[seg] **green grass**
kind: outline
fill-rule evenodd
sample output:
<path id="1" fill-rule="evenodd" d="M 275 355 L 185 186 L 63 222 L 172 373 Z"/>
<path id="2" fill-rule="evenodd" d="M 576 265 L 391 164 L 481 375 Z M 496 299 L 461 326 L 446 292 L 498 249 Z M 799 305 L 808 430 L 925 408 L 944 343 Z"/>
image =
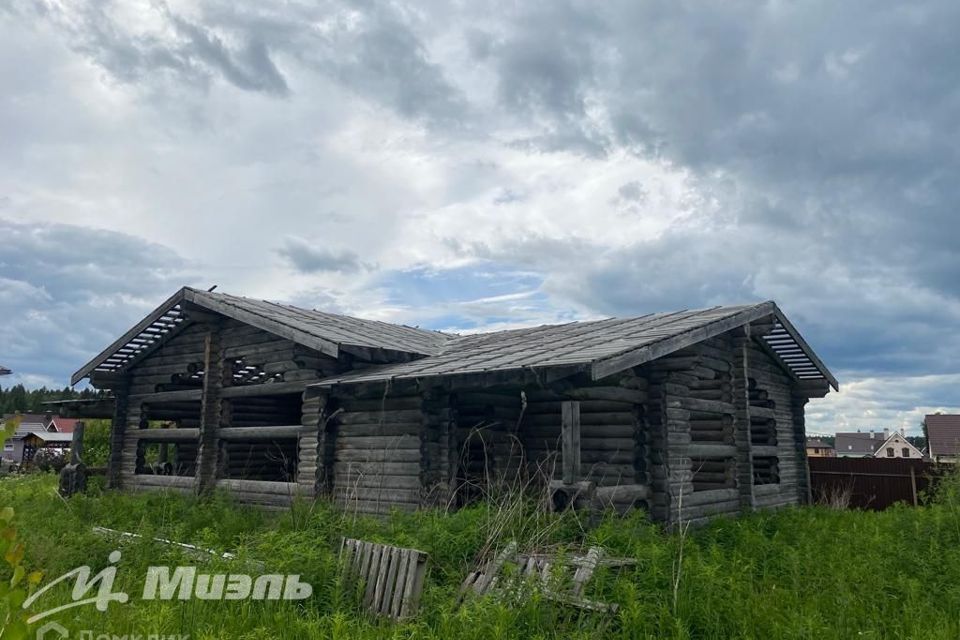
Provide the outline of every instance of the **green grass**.
<path id="1" fill-rule="evenodd" d="M 947 483 L 939 500 L 920 508 L 894 508 L 884 512 L 845 512 L 805 507 L 722 520 L 688 534 L 683 542 L 682 572 L 674 603 L 673 582 L 682 540 L 637 516 L 625 519 L 609 517 L 588 525 L 571 515 L 538 515 L 530 508 L 502 523 L 493 512 L 479 506 L 450 514 L 431 512 L 393 516 L 384 521 L 349 517 L 325 505 L 300 505 L 288 513 L 268 513 L 235 505 L 224 495 L 205 501 L 162 493 L 128 494 L 95 491 L 65 501 L 56 495 L 54 476 L 39 475 L 0 480 L 0 505 L 16 508 L 15 524 L 27 546 L 26 568 L 43 570 L 45 581 L 86 563 L 99 570 L 118 543 L 91 532 L 94 525 L 141 533 L 145 538 L 123 543 L 116 587 L 132 594 L 132 602 L 101 613 L 90 607 L 74 609 L 54 618 L 72 630 L 91 629 L 97 634 L 191 634 L 192 638 L 597 638 L 960 638 L 960 503 L 955 482 Z M 600 571 L 589 587 L 591 597 L 621 604 L 617 616 L 582 614 L 537 598 L 501 601 L 491 597 L 455 608 L 457 588 L 494 526 L 504 526 L 504 539 L 540 535 L 546 544 L 602 545 L 612 554 L 637 558 L 637 566 L 617 573 Z M 415 547 L 430 553 L 430 570 L 419 617 L 398 625 L 371 619 L 359 612 L 352 591 L 338 579 L 335 551 L 344 535 Z M 243 571 L 243 557 L 263 561 L 271 573 L 298 573 L 314 586 L 314 595 L 304 602 L 167 602 L 139 600 L 147 566 L 193 564 L 208 572 Z M 153 535 L 241 554 L 241 561 L 198 561 L 175 548 L 148 541 Z M 65 588 L 37 603 L 40 610 L 69 599 Z"/>

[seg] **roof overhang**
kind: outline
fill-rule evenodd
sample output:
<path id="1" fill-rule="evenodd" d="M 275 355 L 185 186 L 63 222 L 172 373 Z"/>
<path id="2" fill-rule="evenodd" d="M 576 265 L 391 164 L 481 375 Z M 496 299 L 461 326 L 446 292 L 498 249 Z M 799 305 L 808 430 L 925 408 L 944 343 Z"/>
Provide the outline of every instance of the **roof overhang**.
<path id="1" fill-rule="evenodd" d="M 782 312 L 774 305 L 775 311 L 774 316 L 775 322 L 771 331 L 759 337 L 761 342 L 783 365 L 798 381 L 825 379 L 835 391 L 839 391 L 838 381 Z"/>
<path id="2" fill-rule="evenodd" d="M 767 301 L 732 315 L 666 338 L 639 348 L 595 361 L 591 364 L 591 378 L 598 380 L 628 368 L 644 364 L 713 337 L 761 319 L 773 318 L 773 326 L 769 332 L 757 337 L 763 347 L 798 381 L 824 379 L 837 391 L 838 381 L 797 331 L 773 301 Z"/>
<path id="3" fill-rule="evenodd" d="M 303 345 L 335 358 L 339 356 L 339 348 L 337 344 L 291 327 L 263 315 L 222 302 L 202 292 L 185 286 L 177 292 L 70 377 L 72 386 L 87 376 L 97 375 L 106 380 L 128 369 L 134 364 L 147 356 L 172 336 L 196 319 L 205 319 L 202 312 L 207 311 L 231 318 Z"/>

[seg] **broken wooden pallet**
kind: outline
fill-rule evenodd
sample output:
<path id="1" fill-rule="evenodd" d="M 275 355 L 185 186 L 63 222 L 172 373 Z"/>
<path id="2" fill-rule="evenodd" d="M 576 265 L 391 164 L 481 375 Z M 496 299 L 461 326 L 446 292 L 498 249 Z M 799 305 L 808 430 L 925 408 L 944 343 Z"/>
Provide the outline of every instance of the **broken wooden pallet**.
<path id="1" fill-rule="evenodd" d="M 624 558 L 605 558 L 602 547 L 591 547 L 585 555 L 562 556 L 558 554 L 517 554 L 517 544 L 513 540 L 482 568 L 471 572 L 460 586 L 460 601 L 471 593 L 483 595 L 501 586 L 500 575 L 507 562 L 515 562 L 519 567 L 519 574 L 522 579 L 534 579 L 544 596 L 556 601 L 583 609 L 601 612 L 615 612 L 618 605 L 593 601 L 584 597 L 585 588 L 598 566 L 621 567 L 634 564 L 635 560 Z M 569 578 L 569 571 L 575 567 L 573 575 Z M 558 590 L 558 585 L 562 585 L 563 590 Z"/>
<path id="2" fill-rule="evenodd" d="M 373 614 L 398 620 L 416 615 L 424 582 L 428 557 L 425 552 L 365 541 L 343 538 L 340 555 L 342 565 L 348 576 L 359 581 L 363 589 L 363 607 Z"/>

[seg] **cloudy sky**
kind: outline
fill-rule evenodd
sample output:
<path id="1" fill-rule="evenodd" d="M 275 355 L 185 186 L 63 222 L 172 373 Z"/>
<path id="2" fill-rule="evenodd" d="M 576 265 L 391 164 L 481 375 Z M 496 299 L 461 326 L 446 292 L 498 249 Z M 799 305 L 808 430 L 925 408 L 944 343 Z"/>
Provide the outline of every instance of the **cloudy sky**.
<path id="1" fill-rule="evenodd" d="M 0 8 L 0 362 L 19 373 L 3 381 L 63 385 L 70 373 L 183 284 L 441 329 L 466 330 L 775 299 L 841 380 L 842 391 L 809 406 L 810 431 L 901 426 L 915 431 L 924 412 L 960 407 L 960 264 L 958 256 L 960 185 L 960 2 L 715 1 L 327 2 L 5 0 Z"/>

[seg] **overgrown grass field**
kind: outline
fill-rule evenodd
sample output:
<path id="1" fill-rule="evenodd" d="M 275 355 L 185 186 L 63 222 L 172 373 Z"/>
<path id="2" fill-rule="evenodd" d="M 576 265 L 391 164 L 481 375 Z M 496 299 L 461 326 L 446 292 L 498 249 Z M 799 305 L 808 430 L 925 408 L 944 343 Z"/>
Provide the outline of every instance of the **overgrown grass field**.
<path id="1" fill-rule="evenodd" d="M 118 547 L 122 552 L 115 588 L 131 593 L 131 603 L 110 605 L 104 614 L 90 606 L 67 610 L 53 617 L 76 635 L 87 628 L 98 634 L 190 634 L 191 638 L 472 638 L 487 640 L 503 638 L 960 638 L 960 493 L 954 480 L 944 482 L 940 494 L 926 506 L 873 513 L 806 507 L 719 521 L 685 535 L 668 534 L 639 515 L 625 519 L 610 516 L 588 524 L 572 514 L 548 515 L 529 507 L 505 512 L 481 505 L 454 513 L 397 514 L 384 521 L 353 517 L 321 504 L 302 504 L 287 512 L 274 513 L 238 506 L 222 495 L 205 501 L 164 493 L 128 494 L 95 491 L 65 500 L 56 495 L 54 475 L 0 479 L 0 505 L 15 508 L 14 524 L 26 545 L 25 568 L 44 571 L 44 583 L 82 564 L 96 571 L 108 565 L 107 556 Z M 541 544 L 602 545 L 612 554 L 637 559 L 635 568 L 599 571 L 588 587 L 589 597 L 621 605 L 616 615 L 585 613 L 538 598 L 499 600 L 493 596 L 456 606 L 458 586 L 494 532 L 500 541 L 537 539 Z M 338 578 L 336 552 L 344 535 L 418 548 L 430 553 L 430 567 L 419 616 L 400 625 L 368 618 L 358 609 L 354 592 Z M 245 558 L 265 562 L 265 573 L 297 573 L 315 589 L 311 598 L 302 602 L 262 601 L 144 601 L 139 598 L 148 565 L 195 565 L 203 572 L 244 572 Z M 177 548 L 150 541 L 155 536 L 240 554 L 239 560 L 199 560 Z M 69 586 L 44 595 L 32 608 L 42 611 L 69 600 Z M 143 538 L 121 542 L 93 532 L 94 525 L 142 534 Z"/>

